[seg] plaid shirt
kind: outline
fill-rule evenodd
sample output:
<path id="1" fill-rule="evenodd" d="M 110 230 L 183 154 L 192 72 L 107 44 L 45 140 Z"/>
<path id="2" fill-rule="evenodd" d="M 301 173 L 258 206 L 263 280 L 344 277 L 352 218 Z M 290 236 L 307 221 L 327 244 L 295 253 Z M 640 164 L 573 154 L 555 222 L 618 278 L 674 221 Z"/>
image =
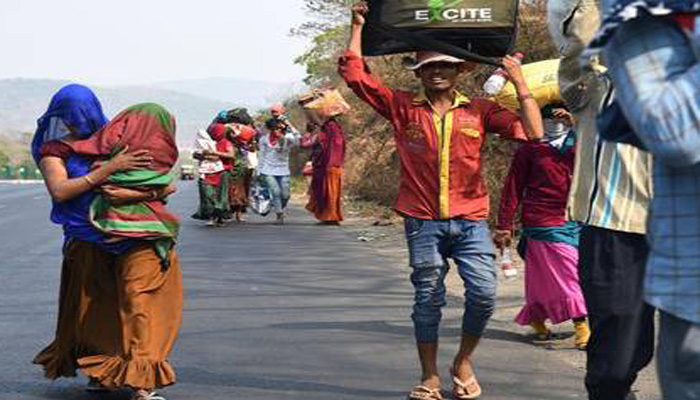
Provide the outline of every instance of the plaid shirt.
<path id="1" fill-rule="evenodd" d="M 649 303 L 671 314 L 694 323 L 700 323 L 700 124 L 700 91 L 698 87 L 700 72 L 696 51 L 700 44 L 700 38 L 696 32 L 685 32 L 672 19 L 647 16 L 635 19 L 620 26 L 605 48 L 604 54 L 617 88 L 618 100 L 633 129 L 647 148 L 654 156 L 654 194 L 648 232 L 651 251 L 647 266 L 646 298 Z"/>
<path id="2" fill-rule="evenodd" d="M 694 13 L 700 11 L 700 0 L 602 0 L 603 14 L 604 15 L 601 27 L 597 36 L 590 45 L 595 48 L 605 45 L 614 34 L 615 30 L 625 22 L 643 16 L 649 15 L 662 16 L 674 13 Z"/>

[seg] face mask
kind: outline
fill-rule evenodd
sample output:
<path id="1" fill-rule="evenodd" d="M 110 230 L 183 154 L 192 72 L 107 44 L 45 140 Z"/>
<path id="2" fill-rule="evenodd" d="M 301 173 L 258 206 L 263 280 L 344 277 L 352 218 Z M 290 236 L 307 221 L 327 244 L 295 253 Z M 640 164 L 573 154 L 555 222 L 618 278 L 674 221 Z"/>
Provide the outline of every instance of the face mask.
<path id="1" fill-rule="evenodd" d="M 71 134 L 71 132 L 64 122 L 60 117 L 52 117 L 49 121 L 49 126 L 45 133 L 44 138 L 44 142 L 48 142 L 61 139 Z"/>
<path id="2" fill-rule="evenodd" d="M 565 123 L 552 119 L 544 119 L 544 137 L 546 140 L 550 140 L 558 138 L 564 135 L 569 132 L 569 127 Z"/>

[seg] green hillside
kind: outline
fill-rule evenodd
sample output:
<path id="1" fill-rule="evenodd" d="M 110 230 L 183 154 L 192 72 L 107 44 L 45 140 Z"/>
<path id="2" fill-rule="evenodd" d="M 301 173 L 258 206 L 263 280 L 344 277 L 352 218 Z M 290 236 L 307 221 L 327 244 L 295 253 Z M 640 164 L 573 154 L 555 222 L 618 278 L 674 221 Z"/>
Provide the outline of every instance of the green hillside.
<path id="1" fill-rule="evenodd" d="M 142 86 L 107 88 L 93 86 L 92 88 L 101 100 L 106 113 L 110 118 L 123 109 L 131 105 L 142 102 L 153 102 L 160 103 L 176 116 L 178 127 L 178 143 L 186 148 L 191 144 L 197 130 L 207 126 L 218 111 L 222 109 L 235 107 L 236 103 L 219 101 L 174 91 Z M 4 132 L 5 136 L 18 137 L 20 132 L 33 132 L 36 126 L 36 121 L 46 109 L 52 95 L 61 87 L 70 82 L 54 80 L 15 79 L 0 80 L 0 132 Z"/>
<path id="2" fill-rule="evenodd" d="M 23 134 L 15 134 L 10 135 L 4 134 L 0 134 L 0 179 L 12 179 L 16 178 L 33 179 L 39 178 L 39 174 L 30 154 L 29 148 L 31 139 L 31 134 L 27 133 Z"/>

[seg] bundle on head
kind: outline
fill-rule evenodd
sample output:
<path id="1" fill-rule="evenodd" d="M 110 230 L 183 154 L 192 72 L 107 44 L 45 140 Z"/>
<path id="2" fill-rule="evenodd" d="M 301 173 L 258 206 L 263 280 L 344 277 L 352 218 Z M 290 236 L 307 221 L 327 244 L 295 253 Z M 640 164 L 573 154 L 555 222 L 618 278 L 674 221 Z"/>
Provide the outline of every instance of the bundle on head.
<path id="1" fill-rule="evenodd" d="M 227 119 L 226 123 L 236 123 L 246 125 L 252 125 L 254 121 L 252 117 L 249 114 L 247 108 L 237 108 L 227 112 Z"/>
<path id="2" fill-rule="evenodd" d="M 347 113 L 351 109 L 349 105 L 345 100 L 337 89 L 327 89 L 315 91 L 310 94 L 303 96 L 299 99 L 299 103 L 306 109 L 316 111 L 323 118 L 329 118 Z"/>

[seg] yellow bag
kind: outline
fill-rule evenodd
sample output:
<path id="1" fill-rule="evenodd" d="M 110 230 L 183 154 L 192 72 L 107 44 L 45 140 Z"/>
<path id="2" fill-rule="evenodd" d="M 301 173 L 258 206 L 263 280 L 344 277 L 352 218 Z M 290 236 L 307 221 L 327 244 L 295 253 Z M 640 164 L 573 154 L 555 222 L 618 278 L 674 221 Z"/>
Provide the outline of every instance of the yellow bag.
<path id="1" fill-rule="evenodd" d="M 561 101 L 560 91 L 558 77 L 558 72 L 560 63 L 560 59 L 553 59 L 527 64 L 522 66 L 523 75 L 532 94 L 539 106 L 541 108 L 549 104 Z M 515 110 L 519 109 L 520 106 L 514 85 L 509 81 L 504 88 L 495 96 L 491 99 L 504 107 Z"/>

